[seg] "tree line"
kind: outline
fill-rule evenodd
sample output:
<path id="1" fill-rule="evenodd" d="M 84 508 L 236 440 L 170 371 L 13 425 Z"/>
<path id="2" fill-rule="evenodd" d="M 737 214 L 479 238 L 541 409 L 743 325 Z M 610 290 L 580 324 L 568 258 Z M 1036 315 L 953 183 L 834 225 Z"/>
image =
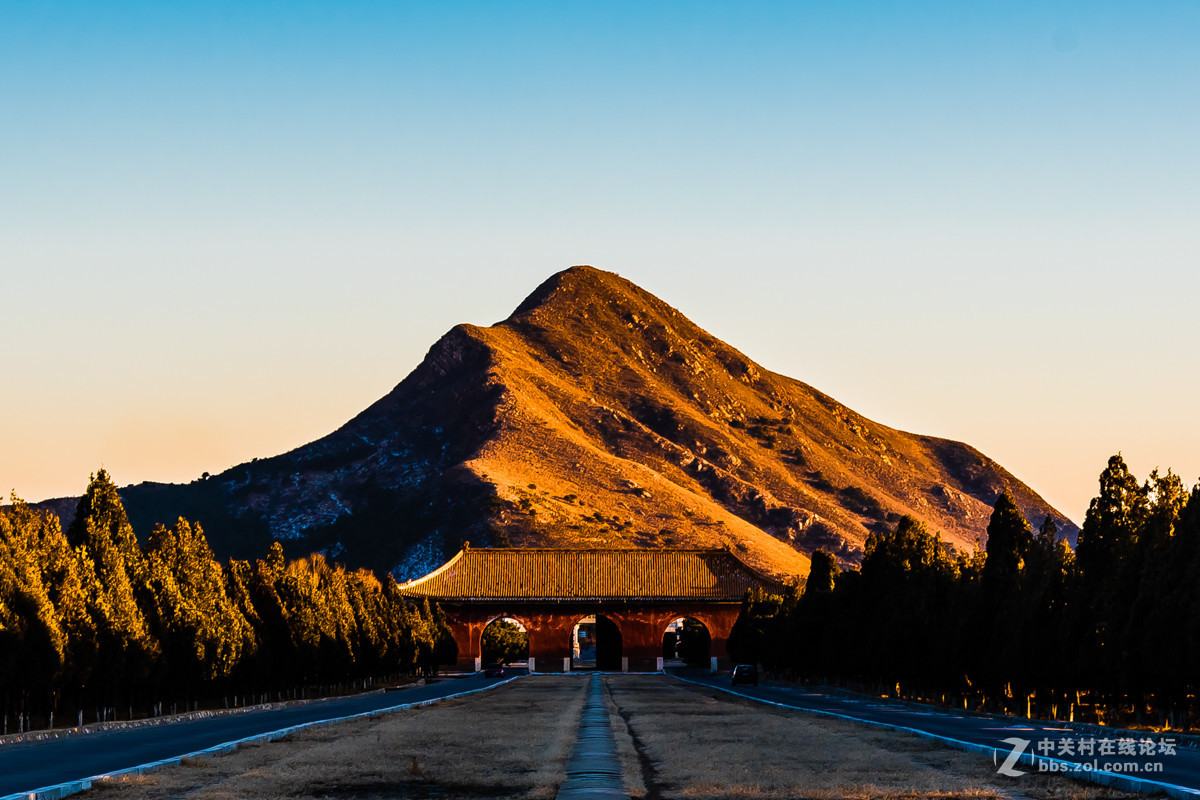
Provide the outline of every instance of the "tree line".
<path id="1" fill-rule="evenodd" d="M 895 529 L 869 535 L 860 569 L 842 571 L 831 555 L 816 550 L 807 582 L 783 595 L 748 594 L 728 645 L 735 660 L 759 662 L 769 671 L 806 680 L 966 708 L 1110 724 L 1155 724 L 1187 729 L 1196 717 L 1195 696 L 1200 668 L 1200 485 L 1189 489 L 1170 471 L 1138 481 L 1119 454 L 1110 459 L 1099 480 L 1099 493 L 1090 503 L 1075 550 L 1060 538 L 1049 516 L 1034 531 L 1007 490 L 997 498 L 988 524 L 986 549 L 958 553 L 916 519 L 903 517 Z"/>
<path id="2" fill-rule="evenodd" d="M 154 715 L 206 705 L 228 705 L 298 696 L 314 686 L 328 688 L 435 670 L 437 665 L 454 662 L 458 649 L 438 606 L 408 601 L 390 575 L 383 582 L 368 570 L 347 570 L 317 554 L 287 562 L 277 541 L 260 560 L 219 562 L 214 556 L 199 525 L 180 518 L 173 526 L 157 526 L 142 545 L 138 542 L 111 477 L 103 470 L 94 475 L 66 532 L 55 514 L 36 511 L 14 496 L 11 505 L 0 508 L 0 677 L 5 733 L 52 725 L 57 712 L 60 724 Z"/>

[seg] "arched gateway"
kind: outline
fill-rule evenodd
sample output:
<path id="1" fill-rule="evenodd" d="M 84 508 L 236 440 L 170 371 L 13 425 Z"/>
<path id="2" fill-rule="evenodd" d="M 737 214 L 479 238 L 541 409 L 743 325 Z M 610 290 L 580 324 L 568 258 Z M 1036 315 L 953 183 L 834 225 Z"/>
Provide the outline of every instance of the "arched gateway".
<path id="1" fill-rule="evenodd" d="M 578 647 L 577 625 L 585 618 L 607 618 L 619 631 L 621 670 L 650 671 L 662 669 L 663 633 L 670 622 L 684 616 L 702 622 L 711 636 L 711 657 L 714 668 L 728 664 L 727 640 L 747 590 L 756 587 L 777 591 L 781 587 L 750 569 L 727 550 L 543 549 L 509 548 L 481 549 L 467 547 L 432 573 L 402 585 L 401 591 L 410 597 L 435 599 L 446 613 L 458 646 L 460 669 L 480 669 L 480 642 L 483 629 L 498 616 L 519 620 L 529 635 L 529 668 L 543 673 L 571 670 L 573 649 Z"/>

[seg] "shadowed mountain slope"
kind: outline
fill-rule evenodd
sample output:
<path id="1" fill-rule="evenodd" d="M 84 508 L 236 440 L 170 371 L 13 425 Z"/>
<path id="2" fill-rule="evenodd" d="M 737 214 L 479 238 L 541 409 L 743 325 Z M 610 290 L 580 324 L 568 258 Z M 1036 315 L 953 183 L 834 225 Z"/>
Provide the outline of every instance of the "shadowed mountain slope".
<path id="1" fill-rule="evenodd" d="M 617 275 L 579 266 L 554 275 L 534 291 L 507 320 L 489 328 L 459 324 L 434 344 L 420 366 L 386 396 L 330 435 L 278 457 L 253 461 L 188 485 L 142 484 L 121 491 L 139 534 L 180 514 L 200 520 L 219 554 L 257 553 L 274 537 L 298 552 L 322 549 L 342 560 L 414 577 L 439 564 L 464 541 L 495 546 L 730 548 L 746 562 L 778 577 L 804 573 L 810 550 L 821 546 L 854 563 L 870 530 L 894 526 L 900 515 L 912 513 L 960 549 L 982 544 L 993 500 L 1007 486 L 1035 526 L 1049 513 L 1072 542 L 1077 528 L 1003 468 L 966 444 L 905 433 L 868 420 L 804 383 L 765 370 L 652 295 Z"/>

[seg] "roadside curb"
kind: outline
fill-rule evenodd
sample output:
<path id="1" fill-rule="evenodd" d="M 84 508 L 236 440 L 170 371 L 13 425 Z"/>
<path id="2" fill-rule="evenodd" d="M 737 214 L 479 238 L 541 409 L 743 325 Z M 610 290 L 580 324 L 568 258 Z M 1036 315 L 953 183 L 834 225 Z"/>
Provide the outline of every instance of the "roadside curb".
<path id="1" fill-rule="evenodd" d="M 95 783 L 130 775 L 142 775 L 165 767 L 177 765 L 185 759 L 202 758 L 232 752 L 245 744 L 275 741 L 291 734 L 311 728 L 321 727 L 351 720 L 380 715 L 396 711 L 424 707 L 448 700 L 491 690 L 526 676 L 519 675 L 487 686 L 416 702 L 397 705 L 365 712 L 304 723 L 215 745 L 211 747 L 181 755 L 82 779 L 3 796 L 0 800 L 56 800 L 92 788 Z"/>
<path id="2" fill-rule="evenodd" d="M 319 697 L 285 700 L 241 706 L 234 708 L 204 709 L 133 720 L 116 720 L 104 722 L 86 723 L 81 727 L 75 726 L 0 735 L 0 748 L 10 745 L 53 740 L 77 736 L 166 725 L 194 720 L 298 707 L 350 697 L 358 697 L 384 693 L 394 690 L 385 687 L 343 695 L 330 695 Z M 423 678 L 410 684 L 402 686 L 400 690 L 426 685 Z"/>
<path id="3" fill-rule="evenodd" d="M 1106 736 L 1137 738 L 1152 734 L 1170 734 L 1176 741 L 1178 746 L 1200 751 L 1200 735 L 1178 731 L 1152 731 L 1129 728 L 1118 728 L 1097 723 L 1029 717 L 945 706 L 923 701 L 889 697 L 885 698 L 865 692 L 860 692 L 839 687 L 819 684 L 808 686 L 779 679 L 781 684 L 791 688 L 816 690 L 849 698 L 897 705 L 918 709 L 927 709 L 934 712 L 950 712 L 982 718 L 1009 721 L 1017 723 L 1064 726 L 1078 732 Z"/>
<path id="4" fill-rule="evenodd" d="M 796 706 L 756 697 L 719 686 L 672 675 L 676 680 L 709 689 L 716 690 L 755 702 L 782 708 L 869 725 L 883 729 L 909 733 L 940 742 L 955 749 L 992 756 L 994 760 L 1008 756 L 1008 752 L 989 746 L 977 744 L 935 734 L 915 728 L 876 721 L 834 712 Z M 1195 800 L 1200 797 L 1200 790 L 1168 783 L 1139 778 L 1133 778 L 1123 774 L 1103 771 L 1074 772 L 1077 763 L 1025 752 L 1016 761 L 1034 767 L 1041 764 L 1063 765 L 1069 768 L 1065 775 L 1098 784 L 1144 793 L 1164 792 L 1177 800 Z"/>

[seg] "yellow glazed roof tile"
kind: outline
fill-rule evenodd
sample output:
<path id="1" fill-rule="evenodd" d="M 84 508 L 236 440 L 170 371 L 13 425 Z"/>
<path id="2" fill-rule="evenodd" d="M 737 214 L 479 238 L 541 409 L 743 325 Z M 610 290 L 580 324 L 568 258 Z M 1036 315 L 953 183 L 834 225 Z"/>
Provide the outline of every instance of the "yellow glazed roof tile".
<path id="1" fill-rule="evenodd" d="M 443 599 L 565 600 L 604 599 L 623 600 L 654 599 L 740 600 L 748 589 L 758 586 L 779 591 L 779 587 L 750 569 L 726 550 L 547 549 L 504 548 L 486 549 L 466 548 L 431 574 L 402 585 L 402 591 L 410 596 Z"/>

